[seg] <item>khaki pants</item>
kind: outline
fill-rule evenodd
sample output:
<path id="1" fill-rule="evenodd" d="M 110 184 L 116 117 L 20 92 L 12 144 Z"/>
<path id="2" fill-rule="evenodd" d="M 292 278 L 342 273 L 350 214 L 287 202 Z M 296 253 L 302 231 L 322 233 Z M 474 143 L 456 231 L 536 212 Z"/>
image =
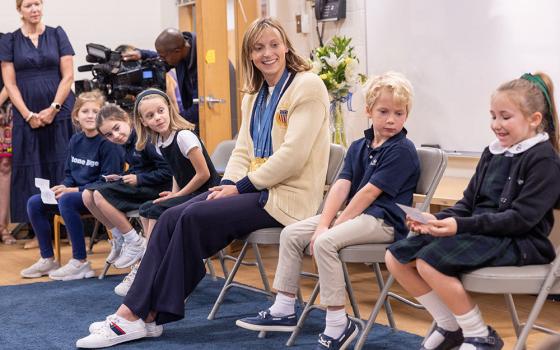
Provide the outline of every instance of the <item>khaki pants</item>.
<path id="1" fill-rule="evenodd" d="M 394 241 L 394 229 L 386 224 L 382 220 L 366 214 L 361 214 L 355 218 L 332 228 L 320 235 L 314 244 L 314 255 L 319 271 L 320 292 L 321 304 L 329 306 L 341 306 L 346 304 L 345 282 L 341 262 L 339 258 L 338 251 L 343 248 L 350 245 L 373 243 L 389 243 Z M 285 227 L 281 233 L 279 259 L 273 287 L 279 291 L 296 294 L 299 287 L 299 280 L 304 250 L 309 243 L 319 222 L 320 214 Z"/>

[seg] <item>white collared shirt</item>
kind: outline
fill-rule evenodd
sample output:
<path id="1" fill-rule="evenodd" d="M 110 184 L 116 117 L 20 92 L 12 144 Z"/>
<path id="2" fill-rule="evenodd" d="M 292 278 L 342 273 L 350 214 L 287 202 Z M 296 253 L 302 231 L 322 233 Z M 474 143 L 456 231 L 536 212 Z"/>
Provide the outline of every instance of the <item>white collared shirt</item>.
<path id="1" fill-rule="evenodd" d="M 529 149 L 538 144 L 549 140 L 549 135 L 545 132 L 541 132 L 536 135 L 530 138 L 524 140 L 520 142 L 509 147 L 505 147 L 501 146 L 498 139 L 494 140 L 489 146 L 489 150 L 493 155 L 502 154 L 518 154 L 523 152 Z"/>
<path id="2" fill-rule="evenodd" d="M 192 148 L 197 147 L 202 150 L 201 144 L 199 140 L 195 134 L 192 131 L 184 129 L 186 130 L 180 130 L 177 136 L 177 141 L 180 150 L 183 156 L 188 159 L 188 154 Z M 173 142 L 176 131 L 172 131 L 172 133 L 164 140 L 158 136 L 156 143 L 156 149 L 157 153 L 161 155 L 160 147 L 164 148 L 169 146 Z"/>

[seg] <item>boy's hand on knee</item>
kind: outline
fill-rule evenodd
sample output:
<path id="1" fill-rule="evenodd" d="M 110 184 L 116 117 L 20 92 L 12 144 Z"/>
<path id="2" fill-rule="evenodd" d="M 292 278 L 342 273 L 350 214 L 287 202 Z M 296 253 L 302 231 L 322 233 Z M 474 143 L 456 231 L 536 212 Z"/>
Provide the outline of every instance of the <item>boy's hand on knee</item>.
<path id="1" fill-rule="evenodd" d="M 451 236 L 457 234 L 457 223 L 454 218 L 450 217 L 442 220 L 431 220 L 427 223 L 430 225 L 429 233 L 434 236 L 441 237 Z"/>
<path id="2" fill-rule="evenodd" d="M 328 227 L 320 226 L 319 225 L 315 231 L 310 241 L 310 254 L 313 255 L 314 255 L 314 243 L 317 238 L 323 233 L 327 231 L 329 229 Z"/>

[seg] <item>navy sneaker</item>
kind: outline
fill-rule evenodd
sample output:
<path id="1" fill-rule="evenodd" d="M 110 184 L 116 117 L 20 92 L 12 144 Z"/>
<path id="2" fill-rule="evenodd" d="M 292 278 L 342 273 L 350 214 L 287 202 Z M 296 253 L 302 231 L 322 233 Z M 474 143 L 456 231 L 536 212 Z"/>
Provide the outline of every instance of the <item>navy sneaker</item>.
<path id="1" fill-rule="evenodd" d="M 501 350 L 504 344 L 502 339 L 492 327 L 488 326 L 489 335 L 485 337 L 465 337 L 463 343 L 470 344 L 475 346 L 476 350 Z"/>
<path id="2" fill-rule="evenodd" d="M 265 311 L 260 311 L 256 317 L 247 317 L 236 321 L 236 325 L 242 328 L 255 331 L 268 331 L 291 332 L 296 328 L 297 321 L 297 317 L 295 313 L 293 314 L 281 317 L 272 316 L 269 309 Z"/>
<path id="3" fill-rule="evenodd" d="M 323 350 L 328 349 L 339 350 L 343 350 L 347 348 L 358 334 L 359 330 L 356 323 L 350 319 L 348 319 L 345 332 L 337 339 L 332 338 L 324 334 L 319 335 L 318 344 L 315 348 L 315 350 Z"/>
<path id="4" fill-rule="evenodd" d="M 449 350 L 458 347 L 462 344 L 464 340 L 461 328 L 456 331 L 449 331 L 442 328 L 437 325 L 432 333 L 430 333 L 430 337 L 436 331 L 442 335 L 444 339 L 440 345 L 432 350 Z M 419 350 L 427 350 L 423 345 Z"/>

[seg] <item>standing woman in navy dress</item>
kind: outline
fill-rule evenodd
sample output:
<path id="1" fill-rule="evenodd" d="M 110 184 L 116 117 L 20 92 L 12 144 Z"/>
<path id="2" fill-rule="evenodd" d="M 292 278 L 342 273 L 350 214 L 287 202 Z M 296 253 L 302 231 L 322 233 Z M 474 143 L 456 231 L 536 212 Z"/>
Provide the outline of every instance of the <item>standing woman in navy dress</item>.
<path id="1" fill-rule="evenodd" d="M 73 49 L 64 30 L 60 27 L 53 28 L 42 24 L 43 0 L 16 0 L 16 7 L 21 16 L 22 22 L 21 28 L 3 36 L 0 42 L 0 61 L 5 85 L 14 108 L 13 123 L 13 151 L 11 188 L 13 195 L 11 199 L 11 222 L 29 222 L 26 209 L 27 200 L 34 194 L 39 192 L 34 183 L 35 176 L 49 179 L 51 184 L 62 183 L 66 148 L 73 131 L 70 113 L 74 103 L 74 96 L 70 89 L 73 81 Z"/>

